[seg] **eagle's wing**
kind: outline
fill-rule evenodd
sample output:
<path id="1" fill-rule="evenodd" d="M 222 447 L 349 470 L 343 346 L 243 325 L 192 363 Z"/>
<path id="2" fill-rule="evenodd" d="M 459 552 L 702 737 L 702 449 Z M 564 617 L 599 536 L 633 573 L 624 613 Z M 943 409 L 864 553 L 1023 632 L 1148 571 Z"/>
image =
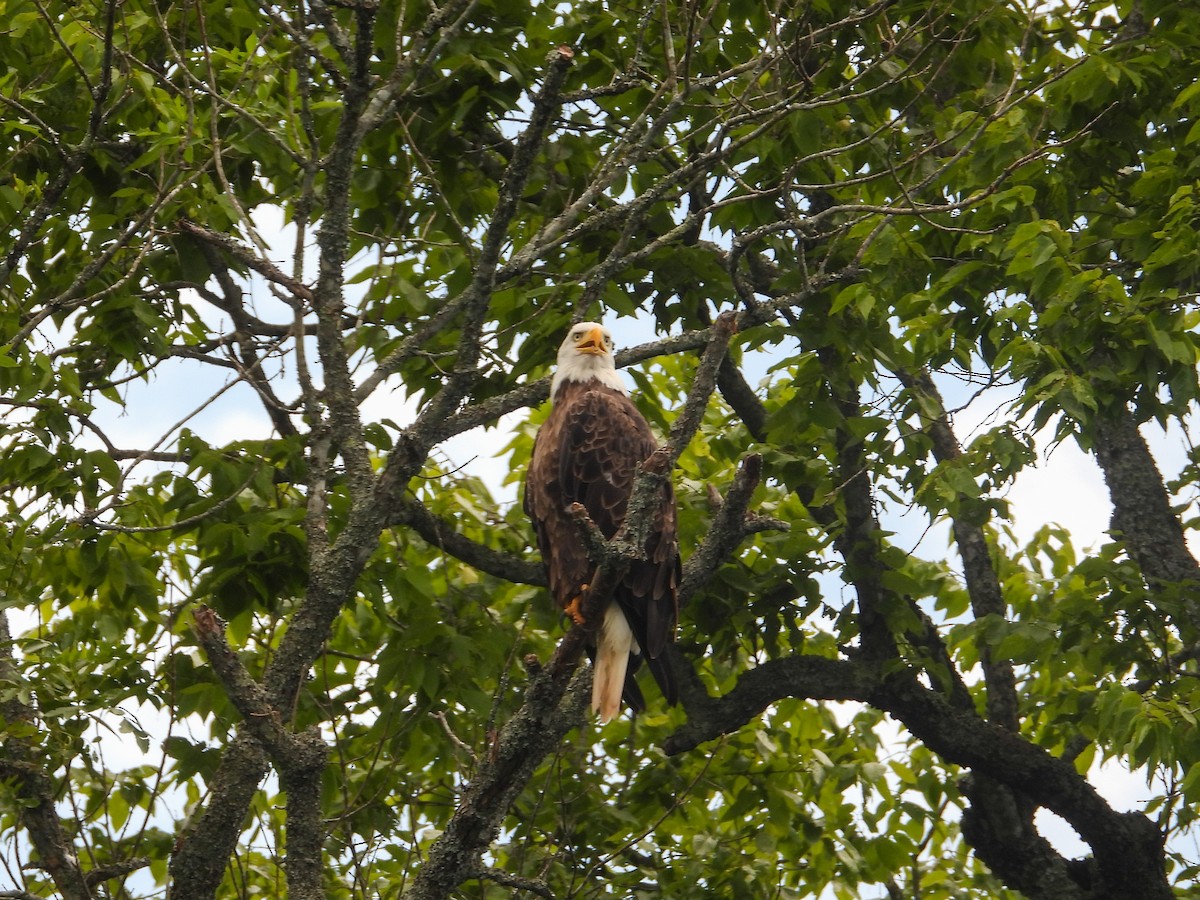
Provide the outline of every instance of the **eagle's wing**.
<path id="1" fill-rule="evenodd" d="M 580 502 L 605 536 L 611 538 L 623 523 L 638 465 L 646 460 L 657 447 L 651 428 L 629 398 L 615 392 L 596 390 L 585 393 L 568 411 L 559 457 L 558 476 L 565 503 Z M 666 660 L 658 660 L 674 637 L 677 618 L 676 591 L 681 577 L 676 537 L 676 515 L 673 492 L 667 484 L 646 541 L 647 559 L 633 563 L 615 594 L 637 642 L 668 702 L 676 703 L 676 689 Z"/>
<path id="2" fill-rule="evenodd" d="M 565 503 L 580 502 L 607 539 L 614 535 L 624 520 L 637 466 L 653 452 L 656 446 L 649 427 L 628 398 L 613 392 L 593 390 L 585 393 L 568 409 L 564 425 L 565 437 L 560 446 L 558 476 Z"/>

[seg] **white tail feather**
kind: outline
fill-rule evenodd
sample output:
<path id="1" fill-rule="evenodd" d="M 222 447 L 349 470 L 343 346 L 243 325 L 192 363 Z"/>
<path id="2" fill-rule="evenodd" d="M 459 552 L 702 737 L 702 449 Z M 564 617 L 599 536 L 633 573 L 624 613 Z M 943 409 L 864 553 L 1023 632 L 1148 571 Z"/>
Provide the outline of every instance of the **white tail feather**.
<path id="1" fill-rule="evenodd" d="M 601 723 L 606 723 L 619 714 L 629 657 L 635 643 L 632 631 L 624 614 L 617 603 L 612 603 L 607 607 L 598 635 L 593 677 L 592 708 L 599 716 Z"/>

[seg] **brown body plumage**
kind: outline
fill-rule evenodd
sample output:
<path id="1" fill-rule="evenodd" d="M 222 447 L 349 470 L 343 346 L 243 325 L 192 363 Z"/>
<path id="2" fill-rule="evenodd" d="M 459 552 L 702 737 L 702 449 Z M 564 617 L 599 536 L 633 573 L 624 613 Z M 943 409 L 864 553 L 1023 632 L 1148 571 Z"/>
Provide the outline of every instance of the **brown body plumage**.
<path id="1" fill-rule="evenodd" d="M 624 390 L 612 364 L 611 337 L 598 325 L 587 323 L 574 329 L 563 346 L 550 415 L 538 433 L 526 481 L 525 509 L 533 521 L 548 576 L 551 595 L 564 610 L 577 603 L 594 570 L 579 530 L 568 509 L 578 501 L 605 536 L 611 538 L 623 523 L 638 464 L 646 460 L 658 446 L 650 427 Z M 643 657 L 669 703 L 676 702 L 676 688 L 663 652 L 674 636 L 677 615 L 676 596 L 680 570 L 676 536 L 676 515 L 673 492 L 669 484 L 664 489 L 645 544 L 645 560 L 633 561 L 598 624 L 595 645 L 590 649 L 595 662 L 593 705 L 604 722 L 617 713 L 621 697 L 637 712 L 646 705 L 633 676 Z"/>

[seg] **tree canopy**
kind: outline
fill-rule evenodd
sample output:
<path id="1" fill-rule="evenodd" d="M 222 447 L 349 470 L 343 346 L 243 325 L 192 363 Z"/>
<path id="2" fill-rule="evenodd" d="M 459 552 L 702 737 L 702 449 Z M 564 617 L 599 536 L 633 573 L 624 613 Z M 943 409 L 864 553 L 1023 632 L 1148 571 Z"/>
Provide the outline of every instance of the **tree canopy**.
<path id="1" fill-rule="evenodd" d="M 1199 459 L 1186 442 L 1197 382 L 1200 13 L 1180 2 L 644 2 L 298 0 L 2 0 L 0 30 L 0 849 L 4 897 L 519 897 L 1159 898 L 1196 896 L 1195 810 L 1200 799 L 1200 571 L 1191 549 Z M 645 334 L 617 356 L 663 445 L 641 478 L 671 473 L 679 500 L 684 575 L 680 635 L 670 654 L 682 700 L 600 728 L 584 712 L 590 676 L 581 632 L 554 611 L 515 491 L 546 405 L 553 354 L 570 322 L 598 318 Z M 1113 518 L 1100 544 L 1080 549 L 1053 517 L 1018 538 L 1008 491 L 1048 448 L 1065 441 L 1094 458 L 1108 489 Z M 1150 800 L 1134 810 L 1114 806 L 1095 785 L 1103 760 L 1145 777 Z M 461 471 L 446 446 L 468 440 L 512 469 L 506 485 Z M 1145 438 L 1168 429 L 1185 444 L 1184 462 L 1165 474 Z M 1050 841 L 1045 810 L 1065 821 L 1088 849 L 1076 859 Z M 598 585 L 621 566 L 620 547 L 597 548 Z"/>

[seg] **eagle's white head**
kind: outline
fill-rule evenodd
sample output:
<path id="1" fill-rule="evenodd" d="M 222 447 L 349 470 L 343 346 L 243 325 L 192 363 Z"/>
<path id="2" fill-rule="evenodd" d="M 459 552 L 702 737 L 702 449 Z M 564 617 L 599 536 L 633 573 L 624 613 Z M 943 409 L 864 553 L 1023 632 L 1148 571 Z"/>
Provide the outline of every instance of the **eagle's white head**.
<path id="1" fill-rule="evenodd" d="M 559 388 L 564 382 L 597 380 L 606 386 L 627 394 L 625 385 L 615 367 L 613 338 L 611 332 L 599 323 L 583 322 L 572 326 L 558 351 L 557 366 L 551 385 L 551 397 L 555 396 Z"/>

